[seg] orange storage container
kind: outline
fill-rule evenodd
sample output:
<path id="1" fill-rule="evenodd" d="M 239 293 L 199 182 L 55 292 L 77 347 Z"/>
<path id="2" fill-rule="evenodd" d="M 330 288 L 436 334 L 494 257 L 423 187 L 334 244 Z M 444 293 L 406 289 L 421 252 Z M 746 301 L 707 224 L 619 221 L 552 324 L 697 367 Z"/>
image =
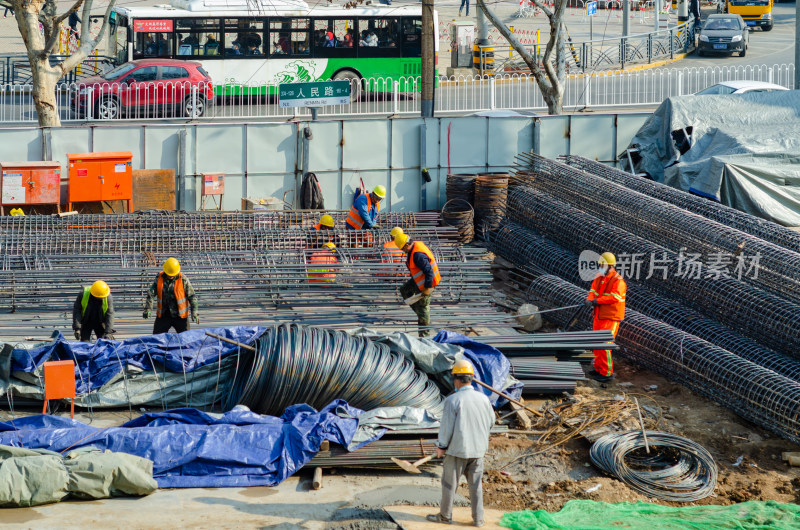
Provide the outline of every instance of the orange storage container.
<path id="1" fill-rule="evenodd" d="M 102 153 L 68 153 L 69 169 L 68 194 L 68 209 L 72 210 L 72 204 L 76 202 L 93 202 L 119 200 L 127 201 L 127 211 L 131 212 L 133 192 L 132 163 L 132 152 L 106 152 Z"/>
<path id="2" fill-rule="evenodd" d="M 2 189 L 0 193 L 0 215 L 5 214 L 5 206 L 38 205 L 56 205 L 57 209 L 60 202 L 60 163 L 51 161 L 21 161 L 17 162 L 0 162 L 0 185 Z"/>

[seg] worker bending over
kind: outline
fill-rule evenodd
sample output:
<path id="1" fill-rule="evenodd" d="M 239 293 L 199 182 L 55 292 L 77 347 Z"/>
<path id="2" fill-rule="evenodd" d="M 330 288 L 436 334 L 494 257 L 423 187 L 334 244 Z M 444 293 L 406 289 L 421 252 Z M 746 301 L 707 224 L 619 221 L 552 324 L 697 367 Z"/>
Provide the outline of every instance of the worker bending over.
<path id="1" fill-rule="evenodd" d="M 465 475 L 468 482 L 473 525 L 479 527 L 484 525 L 484 516 L 482 490 L 483 458 L 488 448 L 490 431 L 494 423 L 495 415 L 489 400 L 483 393 L 475 390 L 472 385 L 474 374 L 473 365 L 466 360 L 460 360 L 455 363 L 452 370 L 455 392 L 446 398 L 436 445 L 437 458 L 444 458 L 442 477 L 442 496 L 439 513 L 428 515 L 427 520 L 451 525 L 453 502 L 461 475 Z"/>
<path id="2" fill-rule="evenodd" d="M 380 210 L 380 201 L 386 197 L 386 190 L 384 186 L 378 184 L 371 193 L 362 192 L 355 198 L 346 220 L 347 229 L 358 230 L 376 228 L 381 228 L 377 224 L 377 220 Z"/>
<path id="3" fill-rule="evenodd" d="M 399 287 L 399 293 L 410 306 L 418 316 L 419 336 L 426 337 L 430 332 L 430 303 L 434 288 L 440 283 L 441 279 L 437 263 L 430 249 L 422 242 L 414 241 L 398 227 L 395 228 L 400 231 L 395 238 L 395 246 L 406 254 L 406 263 L 412 278 Z"/>
<path id="4" fill-rule="evenodd" d="M 594 315 L 593 324 L 593 330 L 610 330 L 615 338 L 619 330 L 620 323 L 624 318 L 627 286 L 625 282 L 615 269 L 616 259 L 612 253 L 605 251 L 598 260 L 600 271 L 593 281 L 586 300 L 586 305 L 592 307 Z M 588 375 L 599 382 L 607 382 L 613 379 L 613 363 L 611 350 L 594 350 L 594 368 Z"/>
<path id="5" fill-rule="evenodd" d="M 89 341 L 93 330 L 97 339 L 106 338 L 113 338 L 112 333 L 114 333 L 113 325 L 114 309 L 109 287 L 106 282 L 98 280 L 89 287 L 84 287 L 73 304 L 73 329 L 76 340 Z"/>
<path id="6" fill-rule="evenodd" d="M 312 254 L 309 258 L 309 265 L 307 274 L 309 283 L 318 284 L 330 283 L 335 281 L 336 271 L 335 264 L 339 262 L 336 253 L 336 247 L 334 243 L 329 242 L 322 245 L 322 249 Z"/>
<path id="7" fill-rule="evenodd" d="M 199 325 L 199 319 L 195 292 L 189 280 L 180 272 L 181 268 L 177 259 L 169 258 L 164 262 L 163 269 L 149 289 L 143 315 L 146 320 L 151 314 L 153 299 L 155 298 L 157 303 L 153 334 L 167 333 L 172 327 L 178 333 L 188 330 L 190 307 L 192 320 Z"/>

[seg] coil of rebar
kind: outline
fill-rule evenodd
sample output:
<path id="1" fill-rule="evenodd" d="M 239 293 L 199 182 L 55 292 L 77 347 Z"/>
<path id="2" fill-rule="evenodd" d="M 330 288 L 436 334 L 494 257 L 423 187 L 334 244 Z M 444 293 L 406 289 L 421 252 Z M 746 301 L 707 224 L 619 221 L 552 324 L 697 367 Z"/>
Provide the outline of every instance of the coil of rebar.
<path id="1" fill-rule="evenodd" d="M 472 205 L 474 204 L 475 194 L 475 184 L 476 174 L 448 174 L 446 178 L 446 196 L 448 201 L 456 199 L 461 199 Z"/>
<path id="2" fill-rule="evenodd" d="M 448 200 L 442 208 L 441 212 L 442 216 L 442 220 L 444 224 L 456 228 L 459 234 L 458 241 L 463 244 L 470 243 L 474 238 L 474 212 L 472 206 L 465 199 L 457 198 Z"/>
<path id="3" fill-rule="evenodd" d="M 475 181 L 475 227 L 481 235 L 497 229 L 505 218 L 509 178 L 509 174 L 480 174 Z"/>
<path id="4" fill-rule="evenodd" d="M 705 448 L 693 441 L 670 433 L 651 431 L 641 432 L 635 431 L 622 433 L 610 433 L 598 439 L 590 448 L 590 457 L 593 463 L 606 472 L 616 477 L 643 494 L 664 500 L 678 502 L 693 502 L 712 495 L 717 483 L 717 468 L 712 456 Z"/>
<path id="5" fill-rule="evenodd" d="M 226 411 L 238 404 L 244 404 L 257 413 L 279 415 L 289 405 L 303 402 L 318 409 L 337 399 L 343 399 L 353 406 L 367 410 L 383 406 L 406 406 L 423 408 L 437 416 L 442 410 L 443 398 L 437 386 L 408 359 L 401 354 L 391 352 L 387 345 L 335 330 L 291 324 L 270 327 L 256 342 L 256 350 L 237 369 L 226 405 Z"/>

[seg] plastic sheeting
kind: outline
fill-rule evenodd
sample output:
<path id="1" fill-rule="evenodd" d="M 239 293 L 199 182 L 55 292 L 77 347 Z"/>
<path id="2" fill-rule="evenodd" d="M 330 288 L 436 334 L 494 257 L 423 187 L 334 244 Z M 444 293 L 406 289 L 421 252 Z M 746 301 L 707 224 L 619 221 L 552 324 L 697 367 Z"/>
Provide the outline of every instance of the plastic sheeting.
<path id="1" fill-rule="evenodd" d="M 0 424 L 0 444 L 31 449 L 45 449 L 58 452 L 68 449 L 88 447 L 136 455 L 153 461 L 153 474 L 160 487 L 219 487 L 274 486 L 291 476 L 315 455 L 324 439 L 348 447 L 355 434 L 362 411 L 349 406 L 345 401 L 337 400 L 318 412 L 305 404 L 288 407 L 280 418 L 255 414 L 241 406 L 221 415 L 208 414 L 195 409 L 179 409 L 158 413 L 148 413 L 119 427 L 97 428 L 67 418 L 39 415 Z M 373 440 L 367 438 L 361 445 Z"/>
<path id="2" fill-rule="evenodd" d="M 645 172 L 657 181 L 719 201 L 727 205 L 787 226 L 800 226 L 800 134 L 800 90 L 718 96 L 686 96 L 666 99 L 635 135 L 629 146 L 638 149 L 641 160 L 635 164 L 634 173 Z M 685 142 L 685 134 L 691 137 L 691 147 L 682 154 L 675 140 Z"/>

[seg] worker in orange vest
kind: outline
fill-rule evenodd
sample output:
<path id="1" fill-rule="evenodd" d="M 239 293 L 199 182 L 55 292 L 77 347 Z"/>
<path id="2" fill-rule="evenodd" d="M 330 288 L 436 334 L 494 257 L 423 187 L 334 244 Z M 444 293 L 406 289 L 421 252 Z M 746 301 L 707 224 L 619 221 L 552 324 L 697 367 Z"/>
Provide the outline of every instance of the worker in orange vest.
<path id="1" fill-rule="evenodd" d="M 314 225 L 314 230 L 319 231 L 334 230 L 335 226 L 334 220 L 332 216 L 328 214 L 324 214 L 326 215 L 322 215 L 318 224 Z"/>
<path id="2" fill-rule="evenodd" d="M 403 234 L 405 232 L 399 227 L 394 227 L 390 233 L 390 239 L 383 245 L 383 249 L 381 253 L 381 259 L 382 263 L 394 265 L 393 267 L 384 269 L 377 274 L 380 276 L 400 276 L 403 275 L 394 269 L 397 265 L 402 264 L 406 261 L 406 254 L 401 250 L 397 248 L 394 240 L 399 234 Z"/>
<path id="3" fill-rule="evenodd" d="M 380 204 L 386 195 L 386 188 L 381 185 L 377 185 L 371 193 L 362 192 L 356 197 L 346 220 L 347 229 L 358 230 L 376 228 L 381 228 L 376 224 L 380 209 Z"/>
<path id="4" fill-rule="evenodd" d="M 404 283 L 398 290 L 404 300 L 418 316 L 419 336 L 424 337 L 429 336 L 430 316 L 430 303 L 434 288 L 441 282 L 441 277 L 436 260 L 429 248 L 423 243 L 419 241 L 414 241 L 397 226 L 396 231 L 395 246 L 406 254 L 406 264 L 411 274 L 411 279 Z"/>
<path id="5" fill-rule="evenodd" d="M 615 269 L 616 263 L 616 258 L 611 252 L 604 252 L 598 260 L 600 271 L 593 281 L 586 300 L 586 305 L 593 308 L 594 315 L 593 324 L 593 330 L 610 330 L 615 338 L 619 330 L 620 322 L 624 319 L 627 284 Z M 594 368 L 588 375 L 599 382 L 607 382 L 613 380 L 613 363 L 611 350 L 594 350 Z"/>
<path id="6" fill-rule="evenodd" d="M 335 223 L 333 217 L 330 215 L 326 214 L 321 216 L 319 222 L 313 226 L 307 237 L 307 248 L 313 249 L 321 247 L 324 243 L 331 242 L 338 242 L 338 238 L 334 230 L 335 228 Z"/>
<path id="7" fill-rule="evenodd" d="M 194 289 L 189 280 L 181 272 L 180 264 L 176 258 L 169 258 L 164 263 L 162 272 L 158 276 L 148 291 L 143 318 L 148 319 L 151 313 L 154 298 L 157 303 L 153 334 L 167 333 L 173 327 L 178 334 L 189 329 L 189 318 L 191 309 L 191 319 L 199 325 L 198 305 Z"/>
<path id="8" fill-rule="evenodd" d="M 309 283 L 317 284 L 334 282 L 336 275 L 336 268 L 331 268 L 334 264 L 338 263 L 338 259 L 336 255 L 336 247 L 334 243 L 328 242 L 323 245 L 321 250 L 312 254 L 309 258 L 309 265 L 307 274 Z"/>

